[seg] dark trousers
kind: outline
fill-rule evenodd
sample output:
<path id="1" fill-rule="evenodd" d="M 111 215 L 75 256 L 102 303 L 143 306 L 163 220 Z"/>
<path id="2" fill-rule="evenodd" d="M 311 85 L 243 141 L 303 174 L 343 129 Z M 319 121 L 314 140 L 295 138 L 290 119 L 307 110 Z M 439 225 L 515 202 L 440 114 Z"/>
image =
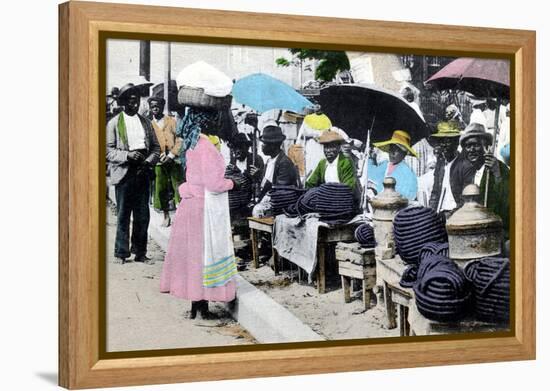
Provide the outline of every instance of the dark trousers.
<path id="1" fill-rule="evenodd" d="M 147 248 L 148 226 L 150 219 L 149 207 L 150 181 L 150 177 L 145 173 L 138 173 L 135 168 L 130 168 L 123 180 L 115 186 L 115 190 L 117 211 L 117 229 L 115 243 L 115 257 L 124 258 L 129 258 L 131 253 L 141 256 L 146 255 Z M 133 221 L 131 241 L 132 245 L 131 250 L 129 245 L 130 237 L 130 223 L 131 217 Z"/>

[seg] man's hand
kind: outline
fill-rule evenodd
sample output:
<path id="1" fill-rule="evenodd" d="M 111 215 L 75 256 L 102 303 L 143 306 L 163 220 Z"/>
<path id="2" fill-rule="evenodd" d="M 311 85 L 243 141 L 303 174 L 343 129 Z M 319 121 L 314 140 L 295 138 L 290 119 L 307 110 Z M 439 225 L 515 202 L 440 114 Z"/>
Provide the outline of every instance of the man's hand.
<path id="1" fill-rule="evenodd" d="M 255 178 L 259 175 L 261 171 L 258 167 L 250 165 L 250 171 L 249 169 L 250 175 L 254 178 Z"/>
<path id="2" fill-rule="evenodd" d="M 237 190 L 243 186 L 245 182 L 244 178 L 243 178 L 240 176 L 235 176 L 230 179 L 233 181 L 234 185 L 234 189 Z"/>
<path id="3" fill-rule="evenodd" d="M 145 157 L 141 152 L 137 151 L 130 151 L 127 156 L 129 161 L 138 162 L 145 160 Z"/>
<path id="4" fill-rule="evenodd" d="M 486 150 L 484 155 L 485 163 L 484 163 L 487 168 L 487 169 L 491 171 L 496 178 L 500 177 L 500 172 L 498 163 L 496 157 L 491 153 L 487 150 Z"/>

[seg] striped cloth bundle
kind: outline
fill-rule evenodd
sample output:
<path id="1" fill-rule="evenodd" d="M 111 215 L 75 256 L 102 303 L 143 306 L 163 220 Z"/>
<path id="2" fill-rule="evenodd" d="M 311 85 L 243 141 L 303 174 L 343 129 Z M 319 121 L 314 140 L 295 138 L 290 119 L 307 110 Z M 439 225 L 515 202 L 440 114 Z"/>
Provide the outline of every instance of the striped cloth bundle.
<path id="1" fill-rule="evenodd" d="M 418 260 L 418 264 L 410 264 L 404 271 L 401 278 L 400 283 L 401 286 L 407 288 L 412 288 L 416 282 L 417 278 L 418 270 L 418 265 L 421 264 L 423 259 L 435 254 L 447 257 L 449 256 L 449 246 L 447 242 L 443 243 L 433 242 L 429 242 L 424 245 L 420 250 Z"/>
<path id="2" fill-rule="evenodd" d="M 441 255 L 435 254 L 423 259 L 418 269 L 418 276 L 417 281 L 413 288 L 415 295 L 415 299 L 418 310 L 427 319 L 444 322 L 448 322 L 457 321 L 461 319 L 467 314 L 470 307 L 472 295 L 470 282 L 466 277 L 461 269 L 450 259 Z"/>
<path id="3" fill-rule="evenodd" d="M 273 187 L 270 193 L 272 214 L 275 216 L 283 213 L 286 208 L 292 205 L 295 205 L 299 198 L 305 191 L 294 186 L 286 186 L 278 185 Z"/>
<path id="4" fill-rule="evenodd" d="M 332 225 L 344 224 L 351 220 L 356 214 L 357 210 L 352 191 L 347 185 L 338 183 L 325 183 L 318 187 L 309 190 L 299 198 L 295 204 L 290 206 L 285 209 L 285 213 L 291 217 L 302 217 L 309 213 L 315 213 L 319 214 L 319 220 Z"/>
<path id="5" fill-rule="evenodd" d="M 474 288 L 474 306 L 476 317 L 481 320 L 492 322 L 499 322 L 509 320 L 510 310 L 510 262 L 508 258 L 487 257 L 468 263 L 465 268 L 465 273 L 467 277 L 471 282 Z"/>
<path id="6" fill-rule="evenodd" d="M 448 241 L 444 223 L 440 216 L 436 212 L 430 208 L 419 206 L 413 206 L 400 210 L 394 218 L 393 229 L 396 247 L 396 251 L 404 262 L 408 264 L 418 264 L 420 251 L 429 242 L 443 243 Z"/>
<path id="7" fill-rule="evenodd" d="M 356 228 L 354 235 L 356 240 L 362 247 L 371 248 L 375 247 L 376 245 L 374 234 L 374 230 L 372 226 L 367 223 L 363 223 Z"/>
<path id="8" fill-rule="evenodd" d="M 252 198 L 252 182 L 250 178 L 239 170 L 238 169 L 232 170 L 227 166 L 225 174 L 227 177 L 236 176 L 242 178 L 244 182 L 242 186 L 238 189 L 233 189 L 228 192 L 229 208 L 233 211 L 242 208 L 246 206 L 251 202 Z"/>

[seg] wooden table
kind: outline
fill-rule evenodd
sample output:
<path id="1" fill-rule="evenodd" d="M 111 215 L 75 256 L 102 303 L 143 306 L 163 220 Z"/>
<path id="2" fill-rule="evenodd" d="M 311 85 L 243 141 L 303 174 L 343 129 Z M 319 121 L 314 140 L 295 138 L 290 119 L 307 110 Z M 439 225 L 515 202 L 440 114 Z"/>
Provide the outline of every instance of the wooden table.
<path id="1" fill-rule="evenodd" d="M 410 335 L 443 335 L 463 333 L 486 333 L 501 331 L 509 331 L 509 325 L 507 324 L 490 323 L 481 321 L 471 318 L 466 318 L 456 322 L 441 322 L 427 319 L 419 312 L 413 300 L 409 309 L 408 321 L 410 325 Z"/>
<path id="2" fill-rule="evenodd" d="M 338 242 L 355 241 L 354 233 L 357 226 L 353 224 L 348 225 L 343 225 L 332 227 L 319 227 L 317 243 L 317 259 L 318 263 L 317 270 L 317 285 L 319 293 L 325 293 L 326 289 L 326 253 L 329 246 Z"/>
<path id="3" fill-rule="evenodd" d="M 278 254 L 273 245 L 273 233 L 274 217 L 257 218 L 253 217 L 248 217 L 248 223 L 250 231 L 250 235 L 252 243 L 252 265 L 255 269 L 259 267 L 258 240 L 258 232 L 265 232 L 269 234 L 271 239 L 271 244 L 273 260 L 273 268 L 276 275 L 279 274 L 279 258 Z"/>
<path id="4" fill-rule="evenodd" d="M 419 335 L 429 335 L 501 331 L 508 330 L 508 325 L 483 322 L 470 318 L 463 319 L 455 322 L 442 322 L 426 319 L 418 310 L 415 303 L 414 292 L 412 288 L 404 288 L 399 285 L 400 278 L 407 265 L 397 255 L 395 258 L 384 260 L 377 260 L 377 272 L 383 282 L 385 305 L 387 320 L 387 328 L 396 328 L 396 311 L 399 316 L 399 326 L 400 336 Z"/>
<path id="5" fill-rule="evenodd" d="M 344 301 L 347 303 L 351 302 L 351 291 L 353 280 L 360 280 L 362 284 L 363 307 L 366 312 L 370 308 L 370 304 L 372 291 L 376 283 L 376 263 L 374 253 L 374 248 L 367 249 L 362 247 L 357 243 L 347 243 L 341 242 L 336 245 L 335 256 L 338 263 L 338 271 L 342 280 L 342 288 L 344 296 Z"/>
<path id="6" fill-rule="evenodd" d="M 399 328 L 400 336 L 406 336 L 410 335 L 409 310 L 410 306 L 414 303 L 414 291 L 410 288 L 404 288 L 399 285 L 399 282 L 403 273 L 407 266 L 398 256 L 394 258 L 383 260 L 377 260 L 377 275 L 383 282 L 384 298 L 384 302 L 386 313 L 386 328 L 391 329 L 397 327 L 397 320 L 399 320 Z"/>

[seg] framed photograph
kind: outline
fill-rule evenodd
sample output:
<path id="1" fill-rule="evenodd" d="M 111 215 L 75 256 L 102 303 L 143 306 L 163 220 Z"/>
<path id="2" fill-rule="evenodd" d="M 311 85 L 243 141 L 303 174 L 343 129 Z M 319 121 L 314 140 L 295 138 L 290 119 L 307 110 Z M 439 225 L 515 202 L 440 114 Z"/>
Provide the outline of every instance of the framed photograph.
<path id="1" fill-rule="evenodd" d="M 334 372 L 535 359 L 535 32 L 528 31 L 82 2 L 70 2 L 59 5 L 59 100 L 59 166 L 59 385 L 71 389 Z"/>

